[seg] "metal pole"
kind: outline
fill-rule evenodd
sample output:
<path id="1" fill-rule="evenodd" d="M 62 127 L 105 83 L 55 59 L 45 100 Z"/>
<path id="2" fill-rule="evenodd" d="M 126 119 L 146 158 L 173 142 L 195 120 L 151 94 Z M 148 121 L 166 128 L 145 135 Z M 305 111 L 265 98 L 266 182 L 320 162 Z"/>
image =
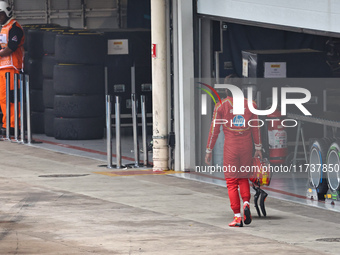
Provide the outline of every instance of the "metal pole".
<path id="1" fill-rule="evenodd" d="M 136 97 L 134 93 L 132 95 L 131 93 L 132 109 L 133 134 L 134 146 L 135 165 L 133 166 L 138 167 L 139 167 L 139 152 L 138 135 L 137 131 L 138 133 L 137 126 L 138 128 L 137 117 L 137 110 Z"/>
<path id="2" fill-rule="evenodd" d="M 153 171 L 157 172 L 159 171 L 168 170 L 168 159 L 169 155 L 168 140 L 168 116 L 167 111 L 168 107 L 167 100 L 167 44 L 167 35 L 168 31 L 166 23 L 166 7 L 169 1 L 163 0 L 151 0 L 151 32 L 152 44 L 155 50 L 155 54 L 152 58 L 152 79 L 153 85 L 152 89 L 153 111 Z"/>
<path id="3" fill-rule="evenodd" d="M 134 94 L 136 93 L 136 86 L 135 71 L 135 64 L 133 64 L 133 66 L 131 68 L 131 93 Z"/>
<path id="4" fill-rule="evenodd" d="M 105 95 L 109 95 L 108 90 L 108 69 L 106 66 L 104 69 L 104 73 L 105 77 L 104 75 L 105 83 Z"/>
<path id="5" fill-rule="evenodd" d="M 86 22 L 86 5 L 85 0 L 81 0 L 81 6 L 82 4 L 81 8 L 82 12 L 81 14 L 82 20 L 82 25 L 85 30 L 87 25 Z"/>
<path id="6" fill-rule="evenodd" d="M 298 150 L 298 146 L 300 137 L 300 133 L 302 129 L 302 125 L 301 121 L 298 121 L 298 124 L 296 137 L 296 141 L 294 150 L 293 163 L 292 163 L 294 167 L 296 164 Z"/>
<path id="7" fill-rule="evenodd" d="M 27 124 L 27 143 L 30 145 L 32 141 L 31 125 L 30 102 L 30 92 L 29 79 L 29 75 L 27 75 L 25 76 L 26 94 L 26 106 Z"/>
<path id="8" fill-rule="evenodd" d="M 261 109 L 262 105 L 261 104 L 261 91 L 257 91 L 256 98 L 257 109 Z"/>
<path id="9" fill-rule="evenodd" d="M 220 74 L 219 70 L 220 70 L 219 60 L 220 52 L 216 51 L 215 52 L 215 76 L 216 82 L 219 82 Z"/>
<path id="10" fill-rule="evenodd" d="M 146 166 L 148 165 L 148 158 L 147 141 L 147 129 L 146 112 L 146 102 L 145 95 L 141 95 L 141 105 L 142 123 L 142 130 L 143 148 L 144 155 L 143 160 L 143 165 Z"/>
<path id="11" fill-rule="evenodd" d="M 10 140 L 10 74 L 8 71 L 6 74 L 6 140 Z"/>
<path id="12" fill-rule="evenodd" d="M 111 101 L 111 97 L 110 95 L 106 95 L 106 126 L 107 136 L 106 134 L 107 142 L 107 168 L 112 168 L 112 145 L 111 128 L 112 125 L 111 120 L 111 112 L 112 106 Z"/>
<path id="13" fill-rule="evenodd" d="M 19 128 L 18 117 L 18 79 L 19 75 L 15 73 L 14 76 L 14 141 L 18 142 L 18 132 Z"/>
<path id="14" fill-rule="evenodd" d="M 303 127 L 301 127 L 301 134 L 302 144 L 304 152 L 305 160 L 306 164 L 310 163 L 308 162 L 308 158 L 306 149 L 305 144 L 304 134 Z"/>
<path id="15" fill-rule="evenodd" d="M 20 143 L 24 143 L 24 75 L 22 74 L 20 74 L 20 137 L 21 135 Z"/>
<path id="16" fill-rule="evenodd" d="M 327 110 L 327 90 L 323 90 L 323 111 L 326 112 Z M 324 137 L 327 137 L 327 126 L 325 125 L 323 125 L 323 129 Z"/>
<path id="17" fill-rule="evenodd" d="M 121 133 L 120 126 L 121 128 L 120 115 L 120 97 L 118 96 L 116 96 L 115 107 L 115 120 L 116 138 L 116 168 L 119 169 L 121 168 Z"/>

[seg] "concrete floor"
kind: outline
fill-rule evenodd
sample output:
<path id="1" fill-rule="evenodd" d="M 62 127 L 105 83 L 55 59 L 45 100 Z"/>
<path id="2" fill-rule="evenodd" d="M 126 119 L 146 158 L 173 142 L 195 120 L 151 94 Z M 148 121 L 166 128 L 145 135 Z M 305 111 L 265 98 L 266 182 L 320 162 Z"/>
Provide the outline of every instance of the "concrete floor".
<path id="1" fill-rule="evenodd" d="M 145 169 L 120 171 L 98 166 L 104 164 L 102 160 L 39 148 L 35 146 L 21 145 L 1 140 L 0 145 L 1 164 L 0 173 L 0 218 L 0 254 L 173 254 L 339 254 L 340 228 L 338 219 L 339 212 L 324 209 L 286 200 L 277 199 L 270 195 L 266 202 L 268 217 L 257 218 L 252 205 L 253 223 L 242 228 L 229 228 L 228 224 L 233 216 L 229 206 L 226 187 L 203 182 L 203 180 L 190 180 L 169 175 L 154 175 Z"/>
<path id="2" fill-rule="evenodd" d="M 340 212 L 340 203 L 331 204 L 329 202 L 306 199 L 306 193 L 308 188 L 308 173 L 303 171 L 300 173 L 298 169 L 294 174 L 293 170 L 291 173 L 274 173 L 271 182 L 270 187 L 264 187 L 271 197 L 283 200 L 286 200 L 302 204 Z M 85 141 L 81 140 L 76 141 L 58 140 L 52 137 L 48 137 L 45 135 L 38 135 L 36 134 L 32 137 L 39 143 L 33 144 L 33 146 L 72 155 L 76 155 L 89 158 L 96 159 L 103 161 L 102 166 L 103 167 L 107 166 L 107 143 L 106 139 L 96 140 L 89 140 Z M 186 173 L 176 174 L 177 177 L 204 182 L 224 187 L 226 186 L 223 172 L 207 173 L 189 172 L 191 173 Z M 122 137 L 122 164 L 134 164 L 133 140 L 132 136 L 127 135 Z M 113 137 L 113 145 L 112 149 L 114 155 L 115 153 L 115 141 Z M 152 152 L 148 152 L 149 161 L 152 161 Z M 142 142 L 139 138 L 139 145 L 142 149 Z M 141 151 L 140 155 L 140 159 L 142 159 L 144 154 Z M 113 156 L 112 160 L 114 165 L 116 160 Z M 151 141 L 151 136 L 148 136 L 148 141 Z M 250 191 L 254 194 L 253 190 Z"/>

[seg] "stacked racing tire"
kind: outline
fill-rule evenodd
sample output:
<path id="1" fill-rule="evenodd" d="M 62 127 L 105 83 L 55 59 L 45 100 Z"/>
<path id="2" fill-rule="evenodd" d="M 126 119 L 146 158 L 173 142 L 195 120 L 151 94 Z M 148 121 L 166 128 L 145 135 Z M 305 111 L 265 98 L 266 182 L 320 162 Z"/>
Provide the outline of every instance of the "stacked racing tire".
<path id="1" fill-rule="evenodd" d="M 43 95 L 45 111 L 44 112 L 44 130 L 46 135 L 53 137 L 54 135 L 54 116 L 55 118 L 54 109 L 54 98 L 55 94 L 54 89 L 54 84 L 53 80 L 54 76 L 54 67 L 57 63 L 55 56 L 55 39 L 57 34 L 65 32 L 70 30 L 72 28 L 64 27 L 60 27 L 52 29 L 46 30 L 43 35 L 43 47 L 44 55 L 42 59 L 43 86 Z"/>
<path id="2" fill-rule="evenodd" d="M 51 24 L 36 24 L 32 25 L 24 25 L 23 27 L 25 35 L 25 44 L 24 42 L 25 56 L 24 69 L 25 73 L 30 76 L 30 86 L 31 108 L 31 123 L 32 133 L 40 134 L 44 133 L 44 110 L 45 112 L 43 89 L 44 80 L 43 69 L 43 60 L 44 56 L 43 41 L 45 31 L 59 27 L 59 25 Z"/>
<path id="3" fill-rule="evenodd" d="M 57 63 L 54 67 L 53 74 L 54 101 L 53 103 L 54 113 L 53 130 L 55 139 L 70 140 L 78 140 L 99 139 L 103 138 L 105 122 L 105 98 L 104 93 L 105 89 L 104 78 L 104 62 L 106 51 L 106 42 L 102 34 L 83 30 L 85 31 L 58 33 L 55 38 L 55 58 Z"/>

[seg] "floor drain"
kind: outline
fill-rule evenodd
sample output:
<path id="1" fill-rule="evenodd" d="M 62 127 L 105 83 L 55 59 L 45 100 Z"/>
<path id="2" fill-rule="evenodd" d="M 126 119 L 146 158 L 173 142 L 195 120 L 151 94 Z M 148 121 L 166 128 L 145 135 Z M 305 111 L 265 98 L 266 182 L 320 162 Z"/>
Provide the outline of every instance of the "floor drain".
<path id="1" fill-rule="evenodd" d="M 60 178 L 71 177 L 80 177 L 90 175 L 88 174 L 52 174 L 50 175 L 39 175 L 39 177 L 55 178 L 59 178 L 62 177 Z"/>
<path id="2" fill-rule="evenodd" d="M 316 239 L 316 241 L 327 242 L 340 242 L 340 238 L 323 238 L 319 239 Z"/>

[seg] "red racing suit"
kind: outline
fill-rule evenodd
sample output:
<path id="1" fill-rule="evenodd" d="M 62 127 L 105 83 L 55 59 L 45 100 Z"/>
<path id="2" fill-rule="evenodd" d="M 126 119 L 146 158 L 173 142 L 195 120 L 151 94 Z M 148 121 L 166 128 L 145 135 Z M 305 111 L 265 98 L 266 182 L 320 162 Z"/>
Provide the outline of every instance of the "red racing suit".
<path id="1" fill-rule="evenodd" d="M 222 125 L 225 137 L 224 140 L 223 169 L 227 185 L 230 202 L 231 207 L 235 214 L 240 212 L 240 200 L 238 192 L 238 187 L 240 188 L 240 192 L 243 202 L 250 200 L 250 191 L 248 179 L 249 175 L 244 167 L 240 172 L 241 167 L 251 166 L 253 149 L 253 141 L 254 139 L 255 149 L 262 149 L 259 124 L 257 115 L 251 113 L 248 107 L 247 99 L 244 100 L 244 115 L 233 115 L 233 97 L 227 97 L 220 103 L 216 104 L 214 111 L 207 144 L 207 153 L 211 152 L 214 147 Z M 255 101 L 253 102 L 254 109 L 256 107 Z"/>

